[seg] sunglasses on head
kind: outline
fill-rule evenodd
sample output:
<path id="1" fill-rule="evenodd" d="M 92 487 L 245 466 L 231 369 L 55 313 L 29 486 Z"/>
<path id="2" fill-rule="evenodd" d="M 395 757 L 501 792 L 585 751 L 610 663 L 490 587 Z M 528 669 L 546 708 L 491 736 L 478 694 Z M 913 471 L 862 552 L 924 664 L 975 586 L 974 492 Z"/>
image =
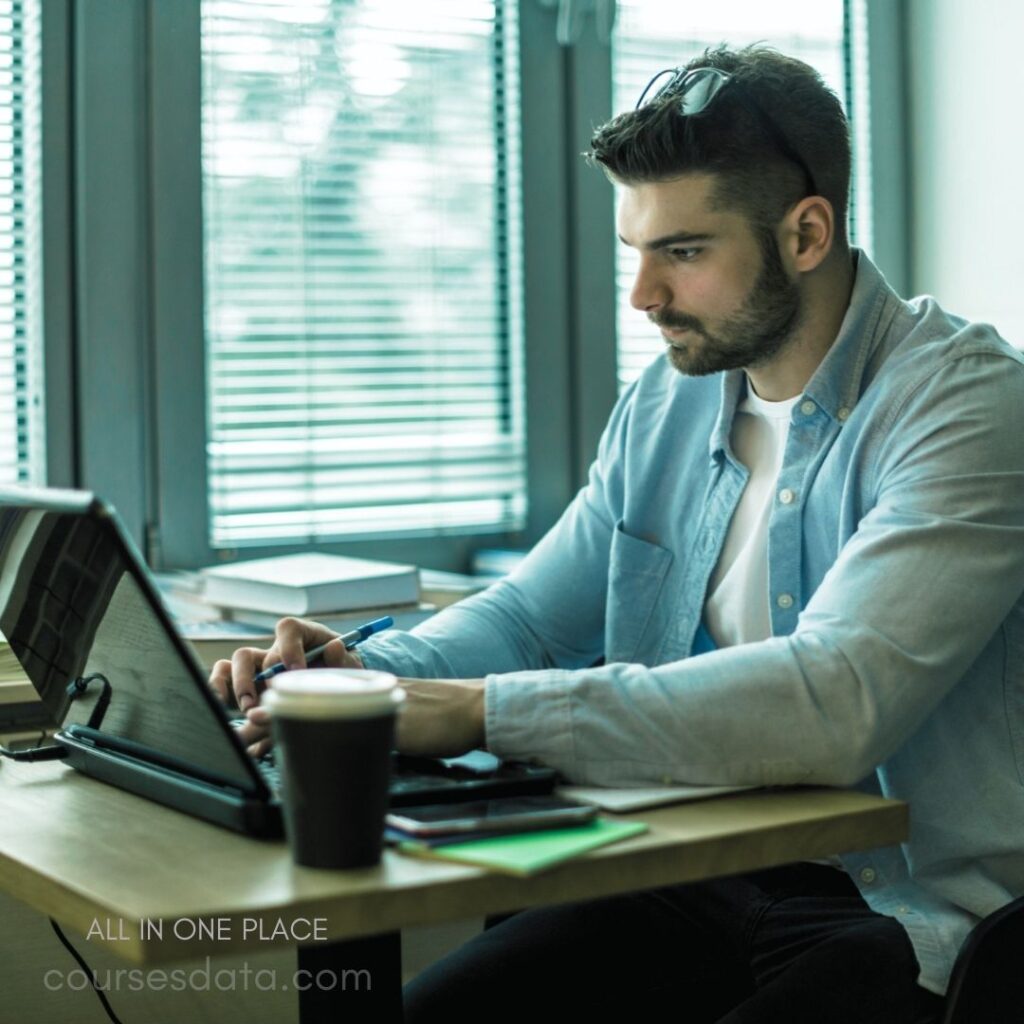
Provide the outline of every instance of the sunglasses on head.
<path id="1" fill-rule="evenodd" d="M 679 68 L 663 70 L 653 77 L 642 92 L 635 109 L 639 111 L 653 85 L 664 75 L 671 75 L 670 79 L 652 96 L 652 100 L 671 97 L 675 101 L 676 111 L 682 117 L 698 115 L 707 109 L 721 91 L 732 83 L 735 87 L 735 94 L 772 139 L 780 153 L 802 170 L 810 187 L 809 195 L 819 195 L 814 176 L 805 161 L 788 141 L 773 119 L 761 107 L 739 79 L 728 73 L 713 67 L 700 67 L 689 71 Z"/>

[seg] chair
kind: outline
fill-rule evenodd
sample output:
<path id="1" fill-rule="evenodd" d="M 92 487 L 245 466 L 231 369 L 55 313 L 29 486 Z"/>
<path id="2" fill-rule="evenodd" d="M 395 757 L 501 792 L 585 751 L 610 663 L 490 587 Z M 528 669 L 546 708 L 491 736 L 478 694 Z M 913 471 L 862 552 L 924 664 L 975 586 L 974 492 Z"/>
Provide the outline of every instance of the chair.
<path id="1" fill-rule="evenodd" d="M 943 1024 L 1020 1024 L 1024 1019 L 1024 896 L 985 918 L 971 933 L 958 955 L 947 992 Z"/>

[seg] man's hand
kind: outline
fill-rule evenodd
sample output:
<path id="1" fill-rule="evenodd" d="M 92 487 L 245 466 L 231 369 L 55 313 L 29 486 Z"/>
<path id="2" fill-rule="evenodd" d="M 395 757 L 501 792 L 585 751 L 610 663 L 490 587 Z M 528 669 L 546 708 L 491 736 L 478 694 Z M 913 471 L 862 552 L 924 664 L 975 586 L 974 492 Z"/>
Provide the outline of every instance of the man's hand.
<path id="1" fill-rule="evenodd" d="M 235 651 L 231 660 L 218 660 L 213 667 L 208 681 L 224 703 L 230 707 L 234 702 L 250 721 L 239 729 L 237 734 L 253 756 L 259 757 L 270 748 L 269 717 L 259 706 L 260 695 L 266 684 L 255 684 L 254 677 L 265 669 L 282 661 L 290 669 L 306 668 L 305 651 L 324 643 L 329 643 L 316 667 L 349 668 L 363 668 L 362 662 L 353 652 L 347 651 L 336 633 L 313 621 L 288 617 L 278 621 L 275 631 L 275 643 L 270 649 L 244 648 Z"/>
<path id="2" fill-rule="evenodd" d="M 275 643 L 268 651 L 255 648 L 242 648 L 234 652 L 231 660 L 220 660 L 213 666 L 209 682 L 225 704 L 236 703 L 248 720 L 237 733 L 254 757 L 262 756 L 271 746 L 269 713 L 258 704 L 264 684 L 256 684 L 253 679 L 260 672 L 281 661 L 291 669 L 306 668 L 305 651 L 333 639 L 339 642 L 328 644 L 320 663 L 323 667 L 346 668 L 364 668 L 355 652 L 346 651 L 337 634 L 312 621 L 285 617 L 277 623 Z M 485 739 L 484 722 L 484 679 L 399 679 L 406 696 L 399 709 L 396 730 L 396 745 L 400 752 L 418 756 L 456 756 L 483 745 Z"/>
<path id="3" fill-rule="evenodd" d="M 484 680 L 432 679 L 402 679 L 398 680 L 407 697 L 399 706 L 396 727 L 396 746 L 400 753 L 428 757 L 453 757 L 482 746 L 485 740 L 484 711 Z M 248 723 L 238 731 L 252 755 L 258 757 L 270 749 L 270 716 L 266 709 L 255 705 L 247 713 Z"/>
<path id="4" fill-rule="evenodd" d="M 450 757 L 456 756 L 483 745 L 485 738 L 484 699 L 484 679 L 407 679 L 398 680 L 407 695 L 399 708 L 397 725 L 396 746 L 401 753 L 420 756 Z"/>

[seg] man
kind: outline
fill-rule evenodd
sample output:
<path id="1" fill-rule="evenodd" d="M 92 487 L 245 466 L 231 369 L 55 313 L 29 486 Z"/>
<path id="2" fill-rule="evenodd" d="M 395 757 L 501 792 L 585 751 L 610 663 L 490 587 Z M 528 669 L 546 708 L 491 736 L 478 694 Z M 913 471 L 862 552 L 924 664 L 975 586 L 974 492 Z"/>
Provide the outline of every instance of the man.
<path id="1" fill-rule="evenodd" d="M 383 635 L 360 648 L 363 663 L 408 677 L 398 745 L 409 752 L 451 754 L 484 744 L 501 756 L 539 759 L 580 783 L 830 784 L 907 799 L 913 810 L 912 839 L 902 846 L 740 877 L 510 915 L 422 975 L 406 991 L 409 1020 L 472 1015 L 507 1020 L 531 1012 L 665 1012 L 685 1021 L 934 1021 L 958 946 L 977 920 L 1024 891 L 1024 362 L 992 329 L 947 315 L 929 298 L 903 303 L 844 232 L 851 152 L 840 104 L 811 68 L 764 48 L 717 49 L 677 71 L 652 97 L 597 131 L 590 155 L 620 187 L 619 235 L 641 258 L 631 302 L 661 328 L 668 349 L 616 403 L 586 487 L 512 577 L 407 634 Z M 253 668 L 267 659 L 302 665 L 302 649 L 330 635 L 313 624 L 287 620 L 271 653 L 243 651 L 216 669 L 213 682 L 253 706 Z M 248 736 L 258 746 L 263 712 L 255 707 Z M 357 664 L 356 656 L 332 650 L 332 664 Z"/>

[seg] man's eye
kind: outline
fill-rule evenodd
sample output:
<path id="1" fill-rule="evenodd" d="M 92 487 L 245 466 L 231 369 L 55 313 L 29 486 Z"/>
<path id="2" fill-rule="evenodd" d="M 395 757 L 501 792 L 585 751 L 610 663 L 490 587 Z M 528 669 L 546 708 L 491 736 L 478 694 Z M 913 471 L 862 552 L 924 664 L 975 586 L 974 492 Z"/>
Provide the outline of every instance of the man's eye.
<path id="1" fill-rule="evenodd" d="M 702 251 L 698 248 L 672 248 L 667 251 L 672 258 L 682 261 L 691 261 Z"/>

